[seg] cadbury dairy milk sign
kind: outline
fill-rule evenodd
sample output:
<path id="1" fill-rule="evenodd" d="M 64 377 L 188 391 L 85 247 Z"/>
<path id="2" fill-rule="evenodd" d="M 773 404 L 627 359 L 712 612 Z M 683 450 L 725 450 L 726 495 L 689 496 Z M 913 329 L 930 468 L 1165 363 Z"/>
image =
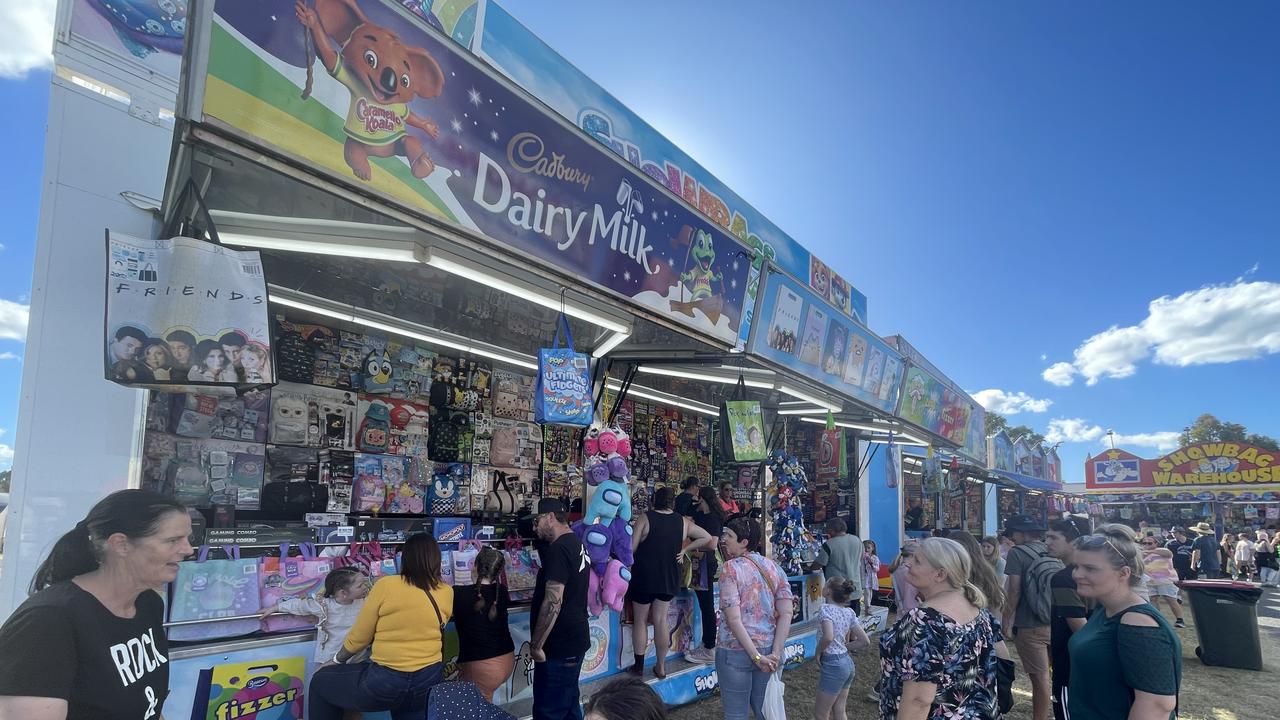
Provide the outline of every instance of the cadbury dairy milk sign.
<path id="1" fill-rule="evenodd" d="M 205 119 L 349 183 L 482 234 L 520 256 L 531 256 L 627 298 L 633 303 L 728 345 L 738 340 L 752 256 L 737 239 L 658 188 L 654 182 L 477 65 L 477 61 L 397 5 L 377 0 L 316 0 L 313 6 L 281 10 L 279 1 L 260 4 L 220 0 L 209 28 L 209 55 L 202 109 Z"/>

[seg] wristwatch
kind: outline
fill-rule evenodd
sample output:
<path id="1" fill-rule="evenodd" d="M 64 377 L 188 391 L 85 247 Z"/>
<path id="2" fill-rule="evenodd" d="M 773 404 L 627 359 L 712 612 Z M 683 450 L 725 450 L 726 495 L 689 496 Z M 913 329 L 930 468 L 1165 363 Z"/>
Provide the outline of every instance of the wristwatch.
<path id="1" fill-rule="evenodd" d="M 758 652 L 754 655 L 753 659 L 753 663 L 754 663 L 758 664 L 760 660 L 761 660 L 763 656 L 759 653 Z"/>

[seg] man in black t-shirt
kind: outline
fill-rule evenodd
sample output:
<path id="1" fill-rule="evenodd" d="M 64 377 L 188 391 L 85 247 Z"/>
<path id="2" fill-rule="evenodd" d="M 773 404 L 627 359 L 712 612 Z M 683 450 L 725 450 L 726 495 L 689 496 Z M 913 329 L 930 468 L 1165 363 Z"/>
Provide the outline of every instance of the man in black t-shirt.
<path id="1" fill-rule="evenodd" d="M 686 517 L 693 517 L 697 509 L 698 498 L 700 491 L 700 481 L 695 477 L 691 476 L 686 478 L 682 485 L 682 493 L 676 498 L 674 508 L 676 513 Z"/>
<path id="2" fill-rule="evenodd" d="M 914 497 L 908 499 L 908 509 L 904 514 L 904 528 L 907 530 L 920 530 L 924 529 L 924 512 L 919 499 Z"/>
<path id="3" fill-rule="evenodd" d="M 1174 528 L 1174 539 L 1167 542 L 1164 546 L 1173 553 L 1173 565 L 1181 581 L 1196 579 L 1196 575 L 1192 567 L 1192 557 L 1193 547 L 1188 538 L 1188 531 L 1184 528 Z"/>
<path id="4" fill-rule="evenodd" d="M 1070 674 L 1070 654 L 1068 650 L 1068 642 L 1073 633 L 1079 631 L 1086 623 L 1089 611 L 1085 601 L 1079 595 L 1072 574 L 1075 568 L 1073 564 L 1073 542 L 1079 535 L 1078 527 L 1069 520 L 1055 520 L 1050 522 L 1045 538 L 1049 554 L 1061 560 L 1066 566 L 1051 577 L 1052 615 L 1050 630 L 1050 656 L 1052 691 L 1052 709 L 1056 720 L 1066 720 L 1067 690 Z"/>
<path id="5" fill-rule="evenodd" d="M 538 572 L 531 610 L 531 656 L 535 663 L 533 689 L 534 703 L 533 720 L 582 720 L 579 686 L 581 665 L 590 644 L 587 604 L 590 563 L 584 547 L 567 524 L 567 508 L 561 500 L 550 498 L 539 500 L 534 533 L 547 545 L 540 550 L 541 568 Z"/>

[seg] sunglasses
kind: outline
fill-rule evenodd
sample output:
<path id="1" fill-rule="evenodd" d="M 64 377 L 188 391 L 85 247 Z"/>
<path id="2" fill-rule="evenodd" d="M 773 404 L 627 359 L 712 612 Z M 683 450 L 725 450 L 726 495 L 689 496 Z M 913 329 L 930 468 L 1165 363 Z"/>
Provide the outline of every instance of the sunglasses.
<path id="1" fill-rule="evenodd" d="M 1125 556 L 1107 536 L 1099 534 L 1090 534 L 1092 535 L 1082 536 L 1077 542 L 1079 543 L 1078 548 L 1085 550 L 1098 550 L 1104 545 L 1110 548 L 1119 557 L 1124 558 Z"/>

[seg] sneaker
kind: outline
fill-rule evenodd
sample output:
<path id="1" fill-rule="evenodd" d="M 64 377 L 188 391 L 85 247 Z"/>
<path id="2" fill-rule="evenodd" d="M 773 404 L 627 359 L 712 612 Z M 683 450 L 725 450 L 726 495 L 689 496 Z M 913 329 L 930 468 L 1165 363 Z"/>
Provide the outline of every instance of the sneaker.
<path id="1" fill-rule="evenodd" d="M 1182 618 L 1178 618 L 1175 622 L 1175 628 L 1181 628 L 1185 629 L 1187 627 L 1185 622 Z"/>
<path id="2" fill-rule="evenodd" d="M 715 661 L 714 651 L 707 648 L 700 647 L 685 653 L 685 658 L 688 662 L 696 664 L 709 664 Z"/>

